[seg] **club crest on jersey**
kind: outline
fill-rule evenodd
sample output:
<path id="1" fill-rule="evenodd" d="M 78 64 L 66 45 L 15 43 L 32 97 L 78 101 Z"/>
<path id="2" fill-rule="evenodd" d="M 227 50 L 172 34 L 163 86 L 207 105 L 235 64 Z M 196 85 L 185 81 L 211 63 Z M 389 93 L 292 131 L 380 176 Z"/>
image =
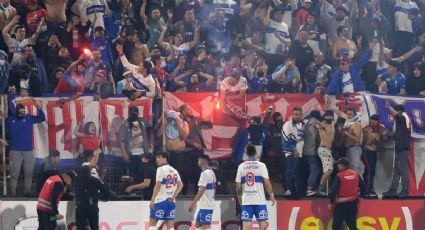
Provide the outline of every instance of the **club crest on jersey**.
<path id="1" fill-rule="evenodd" d="M 246 182 L 247 186 L 253 186 L 255 183 L 255 177 L 253 173 L 252 172 L 248 172 L 246 175 Z"/>

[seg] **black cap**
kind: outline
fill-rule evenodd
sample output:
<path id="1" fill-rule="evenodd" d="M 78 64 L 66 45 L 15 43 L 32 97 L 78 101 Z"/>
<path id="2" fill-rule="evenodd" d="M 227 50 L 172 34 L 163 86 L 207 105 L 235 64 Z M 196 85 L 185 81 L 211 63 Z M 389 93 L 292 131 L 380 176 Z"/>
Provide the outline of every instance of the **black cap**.
<path id="1" fill-rule="evenodd" d="M 139 113 L 139 111 L 138 107 L 134 106 L 131 106 L 129 109 L 129 113 Z"/>
<path id="2" fill-rule="evenodd" d="M 347 167 L 349 166 L 349 162 L 347 158 L 343 157 L 344 158 L 341 158 L 335 163 L 343 165 Z"/>
<path id="3" fill-rule="evenodd" d="M 389 66 L 390 66 L 394 67 L 399 68 L 399 62 L 396 61 L 392 59 L 387 62 Z"/>
<path id="4" fill-rule="evenodd" d="M 150 51 L 154 51 L 152 50 L 157 49 L 161 51 L 161 47 L 159 45 L 155 44 L 151 49 Z"/>
<path id="5" fill-rule="evenodd" d="M 49 157 L 56 157 L 60 156 L 60 152 L 57 150 L 52 150 L 50 151 L 49 152 Z"/>
<path id="6" fill-rule="evenodd" d="M 312 110 L 310 113 L 310 118 L 314 118 L 318 120 L 320 120 L 321 116 L 320 111 L 316 110 Z"/>
<path id="7" fill-rule="evenodd" d="M 331 110 L 326 110 L 323 116 L 325 117 L 326 116 L 334 116 L 334 112 Z"/>
<path id="8" fill-rule="evenodd" d="M 379 121 L 379 116 L 380 115 L 374 114 L 370 117 L 370 121 L 371 120 Z"/>

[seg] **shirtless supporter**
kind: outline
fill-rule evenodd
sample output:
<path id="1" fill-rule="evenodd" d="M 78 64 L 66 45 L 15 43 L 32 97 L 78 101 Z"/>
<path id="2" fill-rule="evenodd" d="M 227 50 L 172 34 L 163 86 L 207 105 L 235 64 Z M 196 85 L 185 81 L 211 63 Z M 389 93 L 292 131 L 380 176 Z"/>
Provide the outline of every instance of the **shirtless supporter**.
<path id="1" fill-rule="evenodd" d="M 60 41 L 69 41 L 70 39 L 66 37 L 67 33 L 66 28 L 67 30 L 67 25 L 66 8 L 68 4 L 68 0 L 44 0 L 47 12 L 47 29 L 48 33 L 54 33 L 58 36 Z"/>
<path id="2" fill-rule="evenodd" d="M 331 176 L 333 169 L 333 159 L 331 150 L 333 144 L 335 131 L 334 124 L 334 113 L 330 110 L 326 110 L 324 114 L 324 120 L 317 127 L 319 131 L 320 140 L 320 144 L 318 150 L 318 154 L 320 159 L 322 163 L 323 170 L 323 174 L 320 181 L 319 193 L 325 196 L 327 190 L 326 189 L 329 178 Z"/>
<path id="3" fill-rule="evenodd" d="M 15 8 L 11 5 L 9 0 L 0 0 L 1 7 L 0 10 L 0 30 L 2 30 L 10 23 L 16 14 L 17 13 Z M 8 48 L 6 44 L 5 44 L 2 36 L 0 36 L 0 49 L 3 50 L 7 50 Z"/>

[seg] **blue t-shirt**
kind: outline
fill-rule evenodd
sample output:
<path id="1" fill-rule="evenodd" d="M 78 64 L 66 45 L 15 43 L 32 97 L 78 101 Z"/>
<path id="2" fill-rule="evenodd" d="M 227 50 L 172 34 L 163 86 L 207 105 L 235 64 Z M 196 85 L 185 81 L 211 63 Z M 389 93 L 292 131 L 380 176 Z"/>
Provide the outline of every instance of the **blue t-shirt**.
<path id="1" fill-rule="evenodd" d="M 381 77 L 382 80 L 386 81 L 387 85 L 388 93 L 390 95 L 394 95 L 399 94 L 401 90 L 406 88 L 406 79 L 404 75 L 400 72 L 397 72 L 395 77 L 393 78 L 391 78 L 387 71 Z"/>

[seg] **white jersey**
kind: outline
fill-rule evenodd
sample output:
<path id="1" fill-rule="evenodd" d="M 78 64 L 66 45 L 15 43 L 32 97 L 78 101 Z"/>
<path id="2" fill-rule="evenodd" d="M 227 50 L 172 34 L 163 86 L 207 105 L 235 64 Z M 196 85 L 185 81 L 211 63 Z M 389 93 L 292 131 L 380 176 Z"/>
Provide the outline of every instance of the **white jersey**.
<path id="1" fill-rule="evenodd" d="M 210 209 L 210 210 L 214 208 L 214 199 L 216 184 L 216 177 L 214 171 L 210 169 L 206 169 L 202 171 L 198 184 L 199 187 L 205 187 L 206 189 L 204 193 L 200 199 L 198 203 L 198 208 L 201 209 Z"/>
<path id="2" fill-rule="evenodd" d="M 263 183 L 264 179 L 269 179 L 268 171 L 265 164 L 261 162 L 253 160 L 249 160 L 240 164 L 237 171 L 236 182 L 242 184 L 242 205 L 265 205 L 266 201 Z"/>
<path id="3" fill-rule="evenodd" d="M 248 85 L 247 81 L 245 77 L 240 77 L 239 82 L 235 85 L 230 84 L 229 81 L 231 77 L 230 76 L 223 79 L 223 80 L 220 84 L 220 89 L 230 93 L 236 93 L 242 90 L 247 90 L 248 86 Z"/>
<path id="4" fill-rule="evenodd" d="M 155 203 L 159 203 L 164 201 L 173 196 L 177 188 L 178 182 L 182 181 L 179 175 L 179 174 L 176 169 L 175 169 L 171 166 L 167 164 L 166 164 L 157 168 L 156 177 L 156 182 L 160 181 L 161 182 L 161 186 L 159 191 L 154 202 Z"/>
<path id="5" fill-rule="evenodd" d="M 285 51 L 285 44 L 280 41 L 275 35 L 275 31 L 279 33 L 281 37 L 285 38 L 289 38 L 289 34 L 288 25 L 284 22 L 278 22 L 271 19 L 270 20 L 270 24 L 266 29 L 265 35 L 266 47 L 266 52 L 272 54 L 276 54 L 283 55 Z"/>
<path id="6" fill-rule="evenodd" d="M 403 31 L 413 33 L 412 19 L 409 19 L 409 15 L 417 15 L 419 11 L 419 9 L 416 3 L 410 0 L 406 1 L 400 0 L 396 0 L 396 5 L 395 3 L 394 8 L 395 14 L 394 12 L 395 20 L 395 30 L 398 31 Z"/>

